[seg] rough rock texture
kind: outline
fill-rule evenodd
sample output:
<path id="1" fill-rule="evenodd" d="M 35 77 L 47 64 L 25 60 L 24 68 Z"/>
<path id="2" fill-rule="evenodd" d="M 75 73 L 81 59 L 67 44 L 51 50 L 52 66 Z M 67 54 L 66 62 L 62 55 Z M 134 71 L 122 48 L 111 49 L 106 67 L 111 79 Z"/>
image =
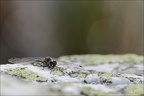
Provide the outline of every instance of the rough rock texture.
<path id="1" fill-rule="evenodd" d="M 1 95 L 62 95 L 66 96 L 70 95 L 87 96 L 120 96 L 120 95 L 124 96 L 128 95 L 129 96 L 143 96 L 144 94 L 144 89 L 143 91 L 144 85 L 143 86 L 144 80 L 144 65 L 143 67 L 144 60 L 143 56 L 135 55 L 136 54 L 114 55 L 108 55 L 89 54 L 85 55 L 77 55 L 63 56 L 56 59 L 57 63 L 57 65 L 53 68 L 49 68 L 45 66 L 42 62 L 38 62 L 41 60 L 42 61 L 43 59 L 39 57 L 40 58 L 34 58 L 12 59 L 9 61 L 14 61 L 14 64 L 10 64 L 2 65 L 0 66 L 1 68 L 0 73 L 1 71 Z M 24 61 L 24 63 L 21 62 Z"/>

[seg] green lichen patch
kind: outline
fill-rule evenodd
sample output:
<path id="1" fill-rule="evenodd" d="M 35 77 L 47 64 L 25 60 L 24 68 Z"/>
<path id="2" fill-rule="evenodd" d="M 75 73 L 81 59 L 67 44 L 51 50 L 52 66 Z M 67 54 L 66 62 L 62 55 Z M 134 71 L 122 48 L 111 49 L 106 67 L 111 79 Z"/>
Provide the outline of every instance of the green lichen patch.
<path id="1" fill-rule="evenodd" d="M 118 96 L 116 94 L 112 93 L 108 93 L 102 92 L 98 90 L 96 90 L 91 88 L 86 87 L 82 88 L 81 94 L 85 96 Z"/>
<path id="2" fill-rule="evenodd" d="M 16 67 L 18 68 L 13 69 L 6 73 L 13 76 L 17 76 L 20 77 L 25 81 L 33 81 L 42 82 L 46 82 L 48 79 L 44 77 L 40 76 L 36 73 L 32 71 L 28 70 L 24 68 Z"/>
<path id="3" fill-rule="evenodd" d="M 100 72 L 99 74 L 100 78 L 104 79 L 106 81 L 104 82 L 111 83 L 112 83 L 112 78 L 110 77 L 122 77 L 124 76 L 120 74 L 116 74 L 105 72 Z"/>
<path id="4" fill-rule="evenodd" d="M 126 62 L 130 62 L 130 61 L 134 63 L 144 62 L 144 56 L 142 56 L 134 54 L 124 54 L 126 55 L 122 55 L 121 58 Z"/>
<path id="5" fill-rule="evenodd" d="M 62 76 L 63 74 L 64 73 L 58 70 L 53 70 L 51 73 L 51 74 L 56 75 Z"/>
<path id="6" fill-rule="evenodd" d="M 35 62 L 33 63 L 32 64 L 32 65 L 40 67 L 43 67 L 45 65 L 41 62 Z"/>
<path id="7" fill-rule="evenodd" d="M 125 90 L 126 94 L 130 96 L 136 95 L 137 96 L 144 96 L 144 85 L 142 84 L 136 84 L 138 85 L 134 85 L 128 86 Z"/>
<path id="8" fill-rule="evenodd" d="M 109 55 L 105 55 L 93 54 L 90 54 L 86 55 L 77 55 L 61 56 L 59 59 L 59 60 L 64 61 L 70 61 L 68 60 L 75 62 L 81 62 L 82 64 L 82 65 L 86 66 L 93 65 L 102 64 L 115 63 L 119 63 L 123 64 L 128 63 L 133 64 L 137 63 L 144 62 L 144 57 L 139 55 L 133 54 L 116 55 L 111 54 Z"/>
<path id="9" fill-rule="evenodd" d="M 73 73 L 69 73 L 70 77 L 78 77 L 85 78 L 88 74 L 89 73 L 81 72 L 71 72 Z"/>
<path id="10" fill-rule="evenodd" d="M 69 75 L 72 77 L 78 77 L 85 78 L 86 76 L 86 74 L 80 73 L 81 74 L 75 73 Z"/>
<path id="11" fill-rule="evenodd" d="M 106 81 L 104 82 L 111 83 L 112 83 L 112 79 L 111 78 L 112 74 L 110 73 L 102 73 L 101 75 L 100 73 L 100 78 L 104 79 Z"/>
<path id="12" fill-rule="evenodd" d="M 56 66 L 51 72 L 51 74 L 56 75 L 63 76 L 64 74 L 64 72 L 62 72 L 66 69 L 62 67 L 58 67 Z"/>

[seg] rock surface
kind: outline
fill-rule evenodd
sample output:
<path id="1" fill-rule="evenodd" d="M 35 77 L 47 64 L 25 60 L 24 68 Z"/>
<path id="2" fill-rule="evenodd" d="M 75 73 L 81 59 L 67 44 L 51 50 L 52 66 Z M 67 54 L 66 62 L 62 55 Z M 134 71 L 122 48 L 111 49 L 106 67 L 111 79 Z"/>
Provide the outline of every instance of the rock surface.
<path id="1" fill-rule="evenodd" d="M 11 61 L 15 61 L 14 64 L 10 64 L 0 65 L 1 69 L 0 71 L 1 73 L 1 95 L 62 95 L 66 96 L 70 95 L 87 96 L 120 96 L 118 95 L 127 96 L 125 95 L 132 96 L 134 95 L 139 96 L 143 96 L 144 94 L 144 90 L 143 92 L 144 84 L 143 86 L 144 80 L 144 65 L 143 67 L 144 60 L 143 56 L 135 55 L 136 54 L 114 55 L 108 55 L 89 54 L 85 55 L 78 55 L 62 56 L 56 59 L 57 63 L 57 65 L 53 68 L 49 68 L 45 66 L 43 66 L 43 62 L 37 62 L 39 61 L 34 62 L 36 60 L 44 60 L 40 57 L 35 59 L 34 58 L 14 59 Z M 22 61 L 26 61 L 23 64 Z M 29 62 L 32 60 L 33 62 Z"/>

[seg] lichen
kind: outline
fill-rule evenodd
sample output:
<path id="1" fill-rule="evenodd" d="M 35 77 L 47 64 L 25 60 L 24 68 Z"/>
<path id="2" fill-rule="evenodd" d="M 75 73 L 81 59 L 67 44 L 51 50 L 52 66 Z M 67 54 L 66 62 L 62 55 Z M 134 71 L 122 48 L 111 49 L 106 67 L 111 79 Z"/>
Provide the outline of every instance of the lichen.
<path id="1" fill-rule="evenodd" d="M 84 78 L 88 75 L 84 73 L 78 73 L 74 72 L 76 73 L 70 73 L 70 76 L 73 77 L 79 77 Z"/>
<path id="2" fill-rule="evenodd" d="M 105 55 L 93 54 L 90 54 L 86 55 L 73 55 L 63 56 L 59 57 L 59 60 L 64 61 L 70 61 L 68 60 L 76 62 L 80 62 L 83 63 L 81 64 L 85 66 L 92 65 L 102 64 L 115 63 L 119 63 L 123 64 L 128 63 L 132 64 L 142 62 L 144 62 L 144 57 L 139 55 L 133 54 L 116 55 L 111 54 L 109 55 Z"/>
<path id="3" fill-rule="evenodd" d="M 48 79 L 44 77 L 40 76 L 36 73 L 30 70 L 28 70 L 24 68 L 16 67 L 18 68 L 13 69 L 6 73 L 13 76 L 17 76 L 21 78 L 25 81 L 33 81 L 42 82 L 46 82 Z"/>
<path id="4" fill-rule="evenodd" d="M 83 87 L 81 93 L 82 95 L 87 96 L 118 96 L 116 94 L 112 93 L 105 93 L 98 90 L 92 89 L 93 88 Z"/>
<path id="5" fill-rule="evenodd" d="M 51 72 L 51 74 L 56 75 L 62 76 L 64 74 L 62 72 L 58 70 L 55 70 Z"/>
<path id="6" fill-rule="evenodd" d="M 104 74 L 100 74 L 100 78 L 104 79 L 107 83 L 111 83 L 112 82 L 112 78 L 110 77 L 114 74 L 108 73 L 102 73 Z"/>
<path id="7" fill-rule="evenodd" d="M 35 62 L 33 63 L 32 64 L 32 65 L 40 67 L 43 67 L 45 65 L 41 62 Z"/>
<path id="8" fill-rule="evenodd" d="M 100 72 L 99 75 L 99 77 L 105 80 L 105 82 L 110 83 L 112 83 L 112 78 L 110 77 L 125 77 L 121 74 L 116 74 L 105 72 Z"/>
<path id="9" fill-rule="evenodd" d="M 75 73 L 69 75 L 72 77 L 78 77 L 85 78 L 86 76 L 86 74 L 80 73 L 81 74 Z"/>
<path id="10" fill-rule="evenodd" d="M 134 95 L 139 96 L 144 96 L 144 89 L 143 91 L 144 85 L 142 84 L 136 84 L 138 85 L 134 85 L 128 86 L 125 90 L 126 94 L 130 96 Z"/>

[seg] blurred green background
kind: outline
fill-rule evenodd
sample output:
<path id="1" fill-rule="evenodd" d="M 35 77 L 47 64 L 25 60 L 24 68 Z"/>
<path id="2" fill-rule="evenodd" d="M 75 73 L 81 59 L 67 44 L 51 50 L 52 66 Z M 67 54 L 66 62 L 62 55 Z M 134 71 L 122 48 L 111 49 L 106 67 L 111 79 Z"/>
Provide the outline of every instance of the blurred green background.
<path id="1" fill-rule="evenodd" d="M 143 54 L 143 1 L 127 1 L 117 0 L 115 1 L 111 0 L 107 1 L 103 0 L 99 1 L 86 1 L 88 0 L 80 1 L 21 1 L 2 1 L 1 4 L 1 58 L 1 63 L 6 63 L 8 58 L 15 57 L 27 57 L 31 56 L 35 57 L 47 56 L 58 57 L 62 55 L 83 54 L 117 54 L 132 53 L 144 55 Z"/>

